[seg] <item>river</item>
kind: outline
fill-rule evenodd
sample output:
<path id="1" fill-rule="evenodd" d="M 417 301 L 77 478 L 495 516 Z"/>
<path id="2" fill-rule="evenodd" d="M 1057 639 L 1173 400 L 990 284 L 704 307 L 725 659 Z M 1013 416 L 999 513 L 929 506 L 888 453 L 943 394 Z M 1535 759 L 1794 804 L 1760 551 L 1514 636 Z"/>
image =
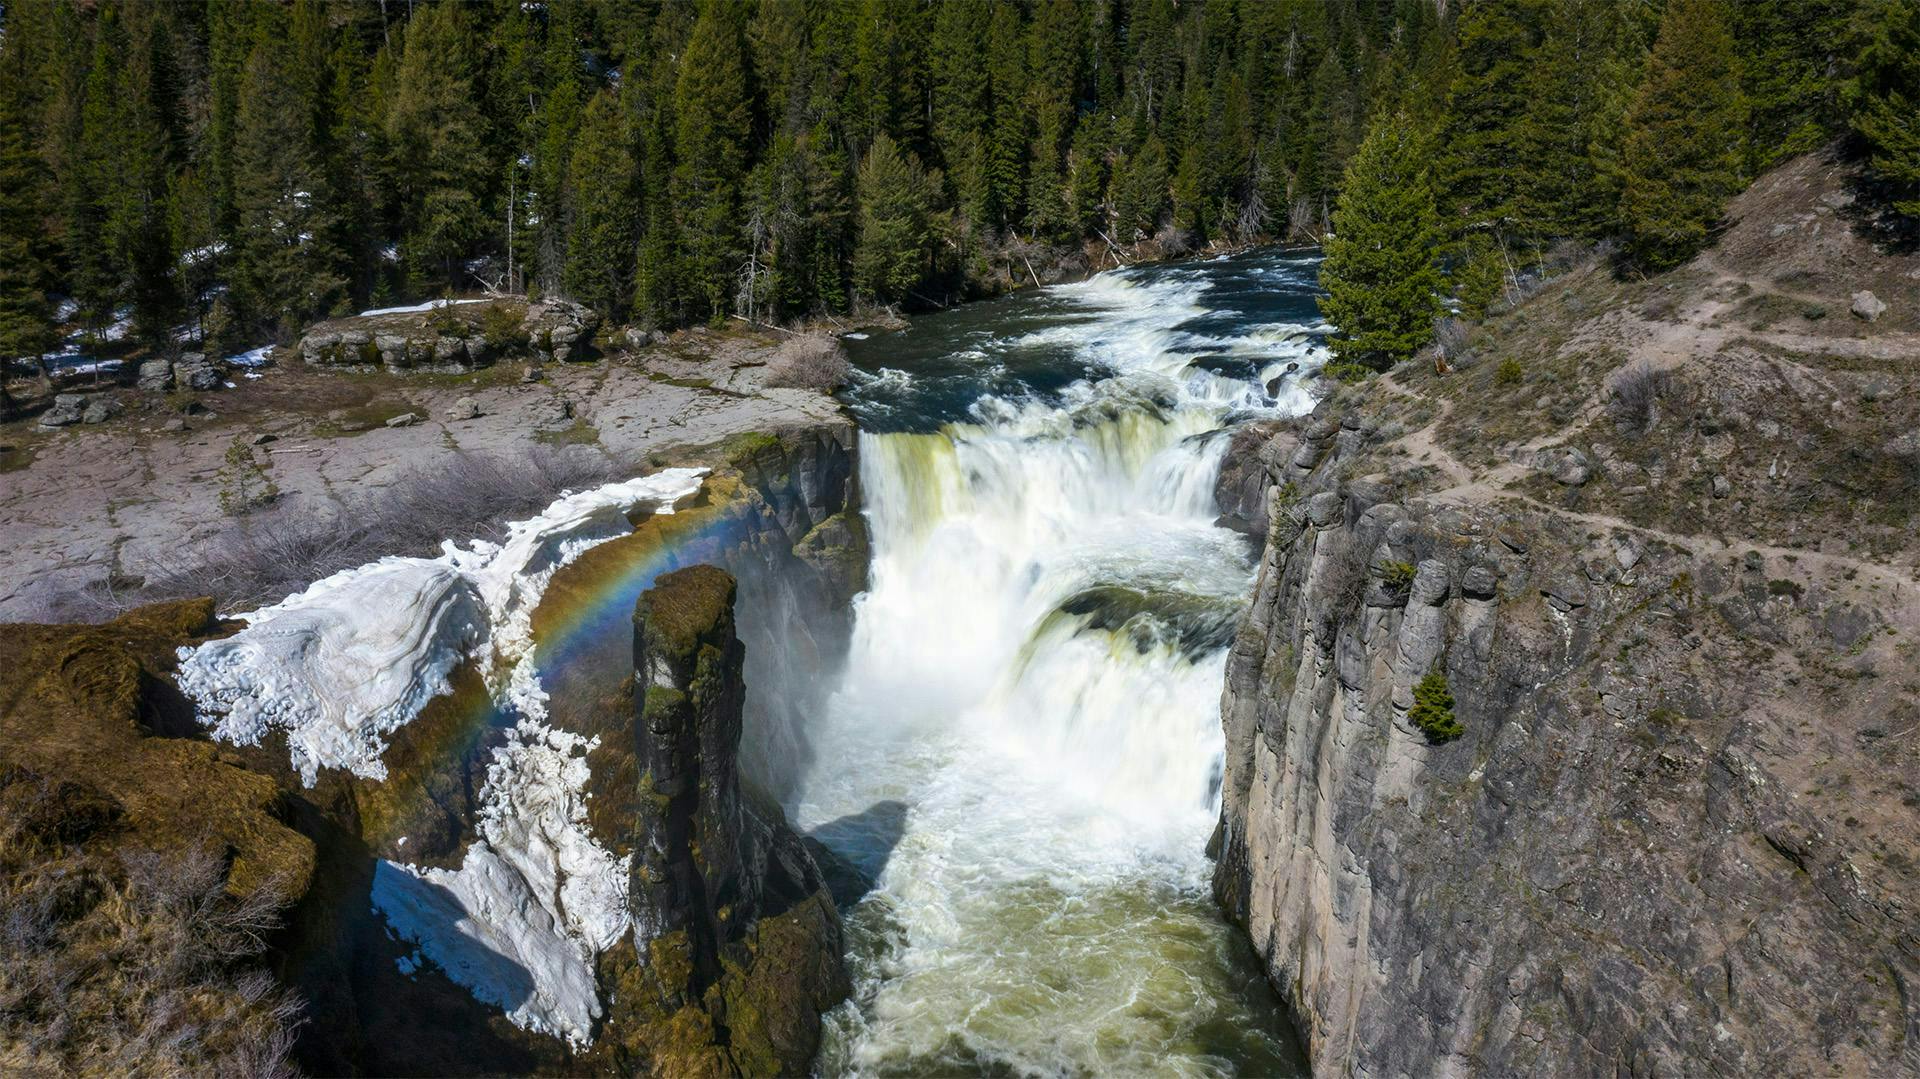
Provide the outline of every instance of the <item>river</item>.
<path id="1" fill-rule="evenodd" d="M 1205 845 L 1217 817 L 1222 749 L 1219 708 L 1227 645 L 1253 583 L 1245 539 L 1214 525 L 1213 484 L 1231 423 L 1312 407 L 1299 375 L 1323 359 L 1313 251 L 1265 249 L 1223 259 L 1130 269 L 917 318 L 905 329 L 850 341 L 856 381 L 845 397 L 861 423 L 861 478 L 874 549 L 870 590 L 859 599 L 848 668 L 824 715 L 809 729 L 813 760 L 787 800 L 794 821 L 875 880 L 848 918 L 856 997 L 830 1016 L 822 1074 L 1304 1074 L 1304 1063 L 1250 950 L 1212 904 Z"/>

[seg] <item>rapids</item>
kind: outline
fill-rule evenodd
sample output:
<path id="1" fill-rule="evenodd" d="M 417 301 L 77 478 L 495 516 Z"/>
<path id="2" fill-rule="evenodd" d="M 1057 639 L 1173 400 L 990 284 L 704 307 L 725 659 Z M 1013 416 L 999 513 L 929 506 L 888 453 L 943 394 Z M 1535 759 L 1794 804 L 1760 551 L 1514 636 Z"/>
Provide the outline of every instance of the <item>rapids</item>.
<path id="1" fill-rule="evenodd" d="M 1205 845 L 1217 816 L 1222 748 L 1219 707 L 1227 645 L 1254 572 L 1244 540 L 1214 524 L 1213 485 L 1231 423 L 1312 407 L 1300 376 L 1323 358 L 1312 252 L 1269 249 L 1227 259 L 1123 271 L 917 319 L 907 329 L 851 342 L 857 381 L 846 397 L 861 422 L 861 478 L 874 547 L 870 590 L 859 599 L 848 667 L 825 712 L 807 732 L 816 752 L 787 799 L 792 819 L 874 882 L 848 918 L 857 996 L 831 1016 L 821 1073 L 1303 1074 L 1275 995 L 1210 898 Z"/>

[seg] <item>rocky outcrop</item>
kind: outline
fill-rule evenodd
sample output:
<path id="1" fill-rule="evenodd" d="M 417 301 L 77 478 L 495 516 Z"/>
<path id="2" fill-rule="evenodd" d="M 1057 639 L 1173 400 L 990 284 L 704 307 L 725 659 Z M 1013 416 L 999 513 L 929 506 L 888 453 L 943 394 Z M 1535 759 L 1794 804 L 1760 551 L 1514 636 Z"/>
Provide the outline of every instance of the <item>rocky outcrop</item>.
<path id="1" fill-rule="evenodd" d="M 105 423 L 125 411 L 122 402 L 110 394 L 90 394 L 64 393 L 55 395 L 53 405 L 40 415 L 37 422 L 42 427 L 52 428 L 83 424 L 91 425 Z"/>
<path id="2" fill-rule="evenodd" d="M 617 857 L 640 856 L 649 804 L 641 798 L 633 627 L 628 618 L 643 590 L 689 566 L 719 564 L 738 580 L 726 624 L 746 645 L 714 646 L 729 659 L 725 694 L 704 681 L 694 688 L 708 718 L 722 705 L 740 708 L 717 721 L 735 731 L 728 817 L 743 830 L 730 847 L 711 834 L 698 848 L 702 857 L 730 848 L 741 890 L 763 896 L 759 915 L 725 914 L 726 932 L 673 938 L 720 962 L 720 980 L 699 981 L 674 965 L 695 952 L 632 933 L 597 958 L 597 995 L 605 1010 L 586 1048 L 519 1029 L 430 964 L 420 968 L 380 915 L 366 913 L 368 855 L 428 866 L 459 867 L 476 832 L 490 760 L 507 735 L 478 675 L 456 671 L 452 690 L 395 733 L 384 756 L 386 780 L 364 780 L 329 768 L 310 791 L 289 774 L 282 781 L 322 835 L 327 891 L 302 908 L 289 976 L 310 1005 L 297 1052 L 302 1066 L 315 1073 L 419 1074 L 499 1071 L 789 1074 L 801 1070 L 818 1032 L 819 1002 L 843 975 L 822 965 L 829 913 L 788 885 L 811 880 L 767 791 L 776 790 L 808 757 L 800 723 L 845 647 L 847 604 L 864 581 L 865 550 L 854 482 L 854 433 L 849 425 L 754 436 L 682 456 L 713 468 L 699 496 L 634 522 L 633 534 L 594 547 L 554 574 L 531 621 L 551 727 L 587 739 L 586 822 L 593 839 Z M 285 772 L 285 749 L 241 750 L 251 763 Z M 673 916 L 689 932 L 712 919 Z M 606 621 L 579 622 L 583 612 L 603 612 Z"/>
<path id="3" fill-rule="evenodd" d="M 641 1066 L 655 1074 L 798 1074 L 809 1066 L 819 1043 L 820 1015 L 848 993 L 838 915 L 822 875 L 777 806 L 749 798 L 743 789 L 738 762 L 745 695 L 744 650 L 734 631 L 735 582 L 724 570 L 702 564 L 663 575 L 639 600 L 634 613 L 634 725 L 629 748 L 635 793 L 631 824 L 620 845 L 631 851 L 630 904 L 645 960 L 626 947 L 606 957 L 601 976 L 616 986 L 603 1049 L 624 1072 Z"/>
<path id="4" fill-rule="evenodd" d="M 515 297 L 488 301 L 335 319 L 312 325 L 297 346 L 303 361 L 312 366 L 370 367 L 378 365 L 395 372 L 473 370 L 503 360 L 565 361 L 585 358 L 601 319 L 588 307 L 564 299 L 551 299 L 530 304 Z"/>
<path id="5" fill-rule="evenodd" d="M 1888 744 L 1891 714 L 1914 720 L 1910 695 L 1884 682 L 1910 667 L 1847 570 L 1761 551 L 1739 554 L 1518 501 L 1426 502 L 1391 476 L 1365 476 L 1366 422 L 1324 411 L 1259 451 L 1268 519 L 1256 594 L 1231 650 L 1223 708 L 1227 750 L 1215 889 L 1292 1008 L 1317 1074 L 1911 1074 L 1920 1069 L 1920 926 L 1912 821 L 1916 774 L 1912 753 Z M 1440 742 L 1412 716 L 1416 685 L 1442 677 L 1461 736 Z"/>

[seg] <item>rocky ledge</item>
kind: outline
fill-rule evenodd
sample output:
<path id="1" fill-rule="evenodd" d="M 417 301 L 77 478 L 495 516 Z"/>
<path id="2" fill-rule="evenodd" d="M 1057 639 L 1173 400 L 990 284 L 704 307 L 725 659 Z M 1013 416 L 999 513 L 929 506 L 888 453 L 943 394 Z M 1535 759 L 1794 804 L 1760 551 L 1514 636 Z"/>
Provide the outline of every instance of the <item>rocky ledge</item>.
<path id="1" fill-rule="evenodd" d="M 584 305 L 561 299 L 530 302 L 514 296 L 487 300 L 446 302 L 421 309 L 392 310 L 324 321 L 309 328 L 296 348 L 308 366 L 382 367 L 397 372 L 420 370 L 454 371 L 475 369 L 505 360 L 528 360 L 536 363 L 586 358 L 600 317 Z"/>

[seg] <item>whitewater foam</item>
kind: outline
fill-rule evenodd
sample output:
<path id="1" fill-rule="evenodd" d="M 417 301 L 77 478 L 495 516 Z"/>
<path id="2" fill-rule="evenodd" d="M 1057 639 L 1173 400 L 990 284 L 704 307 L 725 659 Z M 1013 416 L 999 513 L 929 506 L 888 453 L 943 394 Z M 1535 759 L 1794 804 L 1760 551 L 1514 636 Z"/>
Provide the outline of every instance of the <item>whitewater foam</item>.
<path id="1" fill-rule="evenodd" d="M 824 835 L 865 834 L 840 825 L 891 801 L 909 806 L 891 849 L 844 851 L 858 864 L 882 866 L 874 890 L 851 915 L 859 999 L 833 1014 L 822 1072 L 979 1070 L 1025 1073 L 1211 1072 L 1217 1065 L 1191 1052 L 1195 1029 L 1237 1009 L 1231 936 L 1209 905 L 1203 849 L 1217 813 L 1220 755 L 1218 703 L 1228 623 L 1250 587 L 1252 570 L 1242 539 L 1214 526 L 1213 483 L 1228 440 L 1215 433 L 1233 411 L 1297 411 L 1311 399 L 1289 385 L 1270 397 L 1264 382 L 1313 365 L 1313 324 L 1181 328 L 1211 318 L 1206 271 L 1113 272 L 1048 291 L 1060 322 L 990 341 L 981 357 L 1069 353 L 1088 375 L 1047 393 L 982 394 L 961 421 L 929 434 L 861 435 L 861 470 L 873 548 L 870 590 L 858 600 L 849 671 L 814 737 L 820 763 L 800 784 L 793 816 Z M 1242 356 L 1258 382 L 1196 367 L 1199 357 Z"/>

